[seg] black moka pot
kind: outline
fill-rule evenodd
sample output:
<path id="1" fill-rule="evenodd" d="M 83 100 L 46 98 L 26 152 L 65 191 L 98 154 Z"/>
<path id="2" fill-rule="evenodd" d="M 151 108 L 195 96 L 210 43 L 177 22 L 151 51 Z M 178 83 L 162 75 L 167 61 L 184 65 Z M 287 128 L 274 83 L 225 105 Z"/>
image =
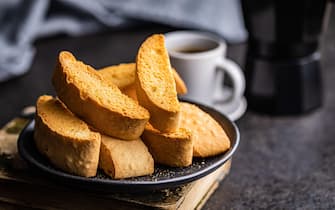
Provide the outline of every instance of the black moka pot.
<path id="1" fill-rule="evenodd" d="M 249 34 L 245 71 L 246 79 L 246 95 L 249 107 L 253 110 L 265 113 L 282 115 L 283 114 L 298 114 L 307 112 L 321 106 L 322 102 L 322 83 L 320 67 L 320 60 L 321 56 L 318 48 L 327 6 L 327 0 L 242 0 L 242 5 L 245 24 Z"/>

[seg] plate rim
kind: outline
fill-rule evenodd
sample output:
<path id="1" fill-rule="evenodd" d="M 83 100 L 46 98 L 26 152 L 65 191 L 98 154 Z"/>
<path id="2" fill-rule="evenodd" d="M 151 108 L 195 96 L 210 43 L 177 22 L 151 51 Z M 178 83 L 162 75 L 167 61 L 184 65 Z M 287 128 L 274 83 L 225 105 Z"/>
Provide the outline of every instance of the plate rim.
<path id="1" fill-rule="evenodd" d="M 87 183 L 102 186 L 109 186 L 114 187 L 112 191 L 119 191 L 115 188 L 122 188 L 128 186 L 140 186 L 142 190 L 145 188 L 148 190 L 164 189 L 172 185 L 178 186 L 194 181 L 203 177 L 211 173 L 222 165 L 231 158 L 237 149 L 240 141 L 240 135 L 239 130 L 236 124 L 232 121 L 224 114 L 213 107 L 210 107 L 196 103 L 187 101 L 196 105 L 208 114 L 214 117 L 203 108 L 211 110 L 213 112 L 215 112 L 226 121 L 230 123 L 230 125 L 234 131 L 235 137 L 235 141 L 231 148 L 223 154 L 222 158 L 210 165 L 200 170 L 193 173 L 177 177 L 173 177 L 168 179 L 153 181 L 144 180 L 142 181 L 135 180 L 127 182 L 126 179 L 92 179 L 89 177 L 83 177 L 65 172 L 55 167 L 49 167 L 39 161 L 32 155 L 28 152 L 24 145 L 24 140 L 27 133 L 34 130 L 34 125 L 35 121 L 33 118 L 21 132 L 18 139 L 17 145 L 20 156 L 27 162 L 31 165 L 46 173 L 67 183 L 69 181 L 74 181 L 77 183 Z M 88 187 L 83 187 L 86 189 Z M 33 139 L 30 140 L 33 142 Z M 36 147 L 35 145 L 32 146 Z"/>

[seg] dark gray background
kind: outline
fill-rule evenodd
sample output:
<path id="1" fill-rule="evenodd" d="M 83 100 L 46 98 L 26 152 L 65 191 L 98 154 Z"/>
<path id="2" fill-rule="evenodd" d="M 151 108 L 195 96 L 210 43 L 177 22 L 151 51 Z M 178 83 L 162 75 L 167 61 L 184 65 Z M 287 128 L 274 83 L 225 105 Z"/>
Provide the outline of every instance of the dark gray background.
<path id="1" fill-rule="evenodd" d="M 335 92 L 335 13 L 333 12 L 328 27 L 323 36 L 321 45 L 324 88 L 324 102 L 323 107 L 311 113 L 299 116 L 275 117 L 260 114 L 249 111 L 237 122 L 241 132 L 241 141 L 239 149 L 233 158 L 233 163 L 231 173 L 223 182 L 204 207 L 204 209 L 273 209 L 335 209 Z M 58 52 L 65 49 L 71 51 L 80 59 L 98 68 L 109 65 L 134 61 L 137 50 L 142 41 L 149 35 L 153 33 L 165 32 L 176 29 L 164 26 L 154 25 L 148 25 L 145 27 L 110 31 L 98 34 L 74 38 L 63 36 L 54 37 L 37 41 L 35 44 L 37 52 L 29 73 L 21 77 L 0 84 L 0 126 L 4 125 L 7 121 L 19 114 L 20 110 L 28 105 L 33 105 L 40 94 L 54 94 L 50 80 Z M 227 55 L 243 66 L 246 44 L 237 44 L 229 46 Z"/>

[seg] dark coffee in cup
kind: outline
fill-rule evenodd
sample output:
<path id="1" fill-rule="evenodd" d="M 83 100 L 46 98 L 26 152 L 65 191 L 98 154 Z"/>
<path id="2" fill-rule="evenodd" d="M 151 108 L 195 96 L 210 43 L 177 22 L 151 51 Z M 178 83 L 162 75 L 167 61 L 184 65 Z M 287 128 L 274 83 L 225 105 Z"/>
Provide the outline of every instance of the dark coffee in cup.
<path id="1" fill-rule="evenodd" d="M 200 47 L 202 48 L 198 47 L 184 47 L 186 48 L 182 48 L 174 50 L 174 51 L 182 53 L 200 53 L 212 50 L 213 49 L 215 48 L 213 47 Z"/>
<path id="2" fill-rule="evenodd" d="M 186 48 L 174 50 L 181 53 L 198 53 L 205 52 L 209 50 L 211 50 L 211 48 L 193 48 L 189 47 L 191 48 Z"/>

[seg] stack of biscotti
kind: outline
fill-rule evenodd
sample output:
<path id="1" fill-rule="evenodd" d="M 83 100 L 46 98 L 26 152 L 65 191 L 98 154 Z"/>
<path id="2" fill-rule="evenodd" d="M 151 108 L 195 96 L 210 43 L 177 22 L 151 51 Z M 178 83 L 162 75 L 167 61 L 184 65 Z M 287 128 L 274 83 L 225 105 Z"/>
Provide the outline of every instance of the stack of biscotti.
<path id="1" fill-rule="evenodd" d="M 189 166 L 192 162 L 192 157 L 207 157 L 216 155 L 224 152 L 229 149 L 230 145 L 229 139 L 222 127 L 209 115 L 194 105 L 178 101 L 174 78 L 174 74 L 170 64 L 168 53 L 166 49 L 163 35 L 153 35 L 146 40 L 141 46 L 137 55 L 135 81 L 137 97 L 140 104 L 149 110 L 151 117 L 142 136 L 144 141 L 156 162 L 162 164 L 175 167 L 180 167 Z"/>
<path id="2" fill-rule="evenodd" d="M 220 125 L 209 115 L 194 105 L 183 102 L 179 102 L 177 94 L 185 94 L 188 90 L 176 71 L 171 67 L 163 35 L 158 34 L 149 37 L 144 41 L 139 49 L 135 63 L 122 64 L 105 68 L 98 71 L 92 67 L 76 59 L 70 52 L 64 51 L 59 54 L 52 80 L 58 99 L 50 96 L 42 96 L 38 99 L 34 139 L 38 150 L 43 154 L 57 167 L 69 173 L 88 177 L 95 176 L 98 167 L 113 178 L 118 179 L 152 174 L 154 170 L 154 163 L 162 164 L 173 167 L 185 167 L 191 165 L 193 157 L 207 157 L 219 154 L 227 150 L 230 146 L 229 139 Z"/>
<path id="3" fill-rule="evenodd" d="M 95 176 L 99 165 L 111 178 L 124 178 L 152 174 L 154 170 L 154 162 L 152 157 L 147 148 L 141 140 L 140 137 L 150 116 L 148 111 L 142 107 L 135 101 L 122 93 L 116 85 L 110 84 L 101 78 L 95 69 L 79 61 L 69 52 L 60 52 L 58 62 L 53 75 L 52 82 L 57 93 L 58 99 L 53 98 L 50 96 L 41 96 L 37 102 L 37 108 L 35 132 L 34 138 L 36 145 L 40 152 L 46 156 L 57 167 L 67 172 L 82 176 Z"/>

